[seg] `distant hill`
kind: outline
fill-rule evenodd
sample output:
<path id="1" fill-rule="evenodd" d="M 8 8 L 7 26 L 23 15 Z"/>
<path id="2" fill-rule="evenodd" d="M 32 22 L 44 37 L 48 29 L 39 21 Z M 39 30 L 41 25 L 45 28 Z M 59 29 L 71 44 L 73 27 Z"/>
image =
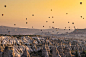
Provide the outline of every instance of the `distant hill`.
<path id="1" fill-rule="evenodd" d="M 77 34 L 86 34 L 86 29 L 76 29 L 72 32 L 70 33 Z"/>
<path id="2" fill-rule="evenodd" d="M 10 31 L 10 34 L 14 35 L 23 34 L 32 34 L 37 32 L 37 31 L 41 32 L 40 31 L 39 29 L 34 29 L 22 28 L 12 27 L 4 26 L 0 26 L 0 34 L 9 34 L 8 31 Z"/>
<path id="3" fill-rule="evenodd" d="M 37 35 L 46 34 L 44 33 L 50 34 L 54 34 L 61 33 L 72 32 L 73 30 L 71 28 L 70 32 L 67 28 L 66 30 L 62 29 L 42 29 L 42 32 L 41 29 L 34 29 L 24 28 L 12 27 L 4 26 L 0 26 L 0 34 L 8 34 L 9 35 L 8 31 L 10 31 L 10 35 L 20 35 L 18 34 L 25 35 L 35 35 L 33 34 Z"/>

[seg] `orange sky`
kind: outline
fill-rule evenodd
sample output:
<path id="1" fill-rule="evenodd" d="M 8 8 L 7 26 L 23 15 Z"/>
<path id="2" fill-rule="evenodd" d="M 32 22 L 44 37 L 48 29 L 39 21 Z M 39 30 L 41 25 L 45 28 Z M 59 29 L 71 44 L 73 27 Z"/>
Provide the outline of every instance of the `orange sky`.
<path id="1" fill-rule="evenodd" d="M 86 13 L 86 0 L 0 0 L 0 25 L 8 26 L 17 27 L 25 27 L 32 28 L 33 25 L 33 28 L 39 28 L 37 29 L 42 28 L 43 28 L 43 25 L 45 26 L 44 28 L 49 28 L 49 26 L 57 27 L 61 28 L 65 28 L 66 26 L 68 29 L 69 25 L 72 30 L 73 26 L 76 26 L 78 28 L 86 28 L 85 26 L 86 22 L 84 21 L 86 21 L 85 17 Z M 82 1 L 82 5 L 80 5 L 80 1 Z M 80 16 L 84 17 L 84 19 L 80 18 Z M 7 6 L 5 9 L 4 5 L 8 5 Z M 47 17 L 52 17 L 52 16 L 55 18 L 49 18 Z M 76 23 L 73 25 L 72 22 Z M 55 23 L 52 23 L 53 20 Z M 68 21 L 70 22 L 68 25 Z M 52 10 L 52 11 L 49 10 L 53 9 Z M 68 13 L 68 15 L 65 14 Z M 1 15 L 4 14 L 4 16 Z M 31 15 L 34 14 L 34 16 Z M 45 22 L 48 21 L 48 23 Z M 28 22 L 28 24 L 25 23 Z M 16 26 L 13 25 L 16 24 Z M 27 17 L 27 21 L 26 19 Z"/>

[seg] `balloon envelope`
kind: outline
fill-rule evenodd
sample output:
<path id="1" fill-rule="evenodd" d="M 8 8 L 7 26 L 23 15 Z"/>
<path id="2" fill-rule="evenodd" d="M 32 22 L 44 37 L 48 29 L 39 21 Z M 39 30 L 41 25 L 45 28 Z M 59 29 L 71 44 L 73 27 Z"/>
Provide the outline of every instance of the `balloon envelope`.
<path id="1" fill-rule="evenodd" d="M 14 25 L 16 25 L 15 23 Z"/>
<path id="2" fill-rule="evenodd" d="M 82 19 L 82 16 L 81 17 Z"/>
<path id="3" fill-rule="evenodd" d="M 50 18 L 49 16 L 48 18 Z"/>
<path id="4" fill-rule="evenodd" d="M 82 4 L 82 2 L 79 3 Z"/>
<path id="5" fill-rule="evenodd" d="M 53 15 L 52 18 L 54 18 Z"/>
<path id="6" fill-rule="evenodd" d="M 68 14 L 67 12 L 66 14 Z"/>
<path id="7" fill-rule="evenodd" d="M 34 16 L 34 14 L 31 15 Z"/>
<path id="8" fill-rule="evenodd" d="M 53 29 L 55 28 L 53 27 L 52 27 Z"/>
<path id="9" fill-rule="evenodd" d="M 51 10 L 52 12 L 52 9 Z"/>
<path id="10" fill-rule="evenodd" d="M 3 13 L 2 16 L 4 15 Z"/>
<path id="11" fill-rule="evenodd" d="M 46 22 L 48 22 L 47 20 Z"/>
<path id="12" fill-rule="evenodd" d="M 71 23 L 74 24 L 74 23 L 75 22 Z"/>
<path id="13" fill-rule="evenodd" d="M 27 21 L 26 24 L 28 23 Z"/>
<path id="14" fill-rule="evenodd" d="M 6 5 L 3 6 L 6 7 Z"/>
<path id="15" fill-rule="evenodd" d="M 54 23 L 54 22 L 55 21 L 51 22 Z"/>
<path id="16" fill-rule="evenodd" d="M 26 19 L 27 21 L 27 18 Z"/>

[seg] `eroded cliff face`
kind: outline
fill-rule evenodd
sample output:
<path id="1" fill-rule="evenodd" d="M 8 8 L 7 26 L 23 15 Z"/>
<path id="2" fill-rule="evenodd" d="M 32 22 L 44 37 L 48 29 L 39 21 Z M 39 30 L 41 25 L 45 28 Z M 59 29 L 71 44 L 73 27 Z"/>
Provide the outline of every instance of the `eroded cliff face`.
<path id="1" fill-rule="evenodd" d="M 0 49 L 0 57 L 12 57 L 12 49 L 7 47 L 5 47 L 5 48 L 1 46 Z"/>

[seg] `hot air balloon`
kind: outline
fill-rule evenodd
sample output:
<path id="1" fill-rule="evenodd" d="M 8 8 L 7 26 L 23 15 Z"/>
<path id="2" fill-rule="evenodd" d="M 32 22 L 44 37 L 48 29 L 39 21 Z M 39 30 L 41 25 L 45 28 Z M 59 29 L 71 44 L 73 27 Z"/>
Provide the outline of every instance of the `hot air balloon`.
<path id="1" fill-rule="evenodd" d="M 34 14 L 31 15 L 34 16 Z"/>
<path id="2" fill-rule="evenodd" d="M 50 18 L 49 16 L 48 18 Z"/>
<path id="3" fill-rule="evenodd" d="M 71 23 L 74 24 L 74 23 L 75 22 Z"/>
<path id="4" fill-rule="evenodd" d="M 56 27 L 56 29 L 57 29 L 57 28 Z"/>
<path id="5" fill-rule="evenodd" d="M 69 28 L 69 30 L 70 30 L 70 29 Z"/>
<path id="6" fill-rule="evenodd" d="M 79 3 L 82 4 L 82 2 Z"/>
<path id="7" fill-rule="evenodd" d="M 74 27 L 75 29 L 75 26 Z"/>
<path id="8" fill-rule="evenodd" d="M 66 30 L 66 27 L 65 28 Z"/>
<path id="9" fill-rule="evenodd" d="M 27 18 L 26 19 L 27 21 Z"/>
<path id="10" fill-rule="evenodd" d="M 81 16 L 80 16 L 81 18 L 83 17 Z"/>
<path id="11" fill-rule="evenodd" d="M 27 21 L 26 24 L 28 23 Z"/>
<path id="12" fill-rule="evenodd" d="M 4 15 L 3 13 L 2 16 Z"/>
<path id="13" fill-rule="evenodd" d="M 7 32 L 10 33 L 10 31 Z"/>
<path id="14" fill-rule="evenodd" d="M 51 22 L 54 23 L 54 22 L 55 21 Z"/>
<path id="15" fill-rule="evenodd" d="M 14 26 L 16 25 L 15 23 Z"/>
<path id="16" fill-rule="evenodd" d="M 52 17 L 53 19 L 53 16 Z"/>
<path id="17" fill-rule="evenodd" d="M 66 14 L 68 14 L 67 12 Z"/>
<path id="18" fill-rule="evenodd" d="M 68 23 L 69 23 L 69 22 L 68 21 Z"/>
<path id="19" fill-rule="evenodd" d="M 33 29 L 33 26 L 32 27 Z"/>
<path id="20" fill-rule="evenodd" d="M 65 29 L 64 28 L 64 30 L 65 30 Z"/>
<path id="21" fill-rule="evenodd" d="M 51 10 L 52 12 L 52 9 Z"/>
<path id="22" fill-rule="evenodd" d="M 43 25 L 43 27 L 44 27 L 44 26 Z"/>
<path id="23" fill-rule="evenodd" d="M 52 27 L 53 29 L 55 28 L 53 27 Z"/>
<path id="24" fill-rule="evenodd" d="M 84 18 L 83 17 L 83 19 L 84 19 Z"/>
<path id="25" fill-rule="evenodd" d="M 42 30 L 41 29 L 41 31 L 42 31 Z"/>
<path id="26" fill-rule="evenodd" d="M 6 7 L 6 5 L 3 6 Z"/>
<path id="27" fill-rule="evenodd" d="M 48 22 L 47 20 L 46 22 Z"/>
<path id="28" fill-rule="evenodd" d="M 69 26 L 69 28 L 70 28 L 70 27 Z"/>

